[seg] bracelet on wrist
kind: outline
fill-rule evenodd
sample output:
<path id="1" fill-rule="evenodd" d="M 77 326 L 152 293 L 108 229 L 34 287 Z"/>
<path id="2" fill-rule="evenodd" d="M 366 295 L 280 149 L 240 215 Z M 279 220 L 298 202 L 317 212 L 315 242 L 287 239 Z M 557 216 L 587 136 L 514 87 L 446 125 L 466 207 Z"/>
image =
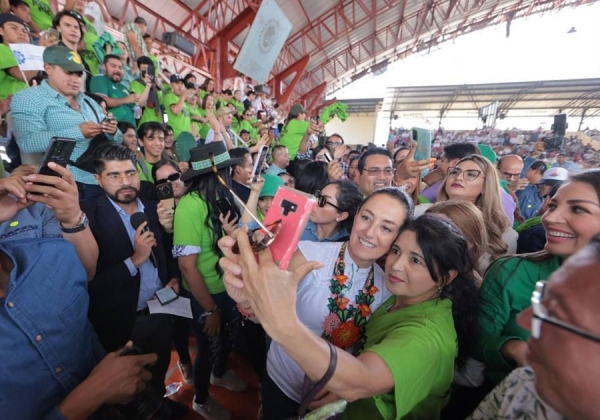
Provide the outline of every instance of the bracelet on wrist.
<path id="1" fill-rule="evenodd" d="M 87 216 L 84 212 L 82 212 L 79 220 L 78 224 L 72 227 L 64 227 L 63 224 L 59 222 L 59 226 L 62 232 L 65 233 L 69 234 L 76 233 L 80 232 L 86 229 L 89 223 Z"/>

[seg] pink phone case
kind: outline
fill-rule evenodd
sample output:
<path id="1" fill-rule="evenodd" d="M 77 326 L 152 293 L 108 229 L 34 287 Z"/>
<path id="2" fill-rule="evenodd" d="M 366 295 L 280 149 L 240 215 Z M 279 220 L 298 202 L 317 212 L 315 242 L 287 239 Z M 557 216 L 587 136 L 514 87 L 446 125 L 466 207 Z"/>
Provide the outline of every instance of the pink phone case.
<path id="1" fill-rule="evenodd" d="M 314 208 L 316 204 L 316 197 L 288 187 L 282 186 L 277 190 L 272 204 L 263 222 L 265 226 L 278 220 L 282 220 L 282 226 L 274 241 L 269 247 L 275 262 L 281 269 L 286 270 L 296 249 L 300 238 L 305 228 L 311 212 Z"/>

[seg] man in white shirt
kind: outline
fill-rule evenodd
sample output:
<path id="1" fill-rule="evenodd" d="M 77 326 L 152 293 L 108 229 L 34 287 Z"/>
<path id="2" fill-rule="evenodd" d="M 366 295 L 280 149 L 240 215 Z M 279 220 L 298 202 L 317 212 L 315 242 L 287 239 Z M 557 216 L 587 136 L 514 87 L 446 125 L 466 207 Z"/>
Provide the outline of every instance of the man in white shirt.
<path id="1" fill-rule="evenodd" d="M 233 112 L 227 107 L 221 107 L 217 112 L 217 121 L 211 121 L 211 128 L 206 135 L 205 145 L 214 141 L 223 141 L 225 144 L 228 150 L 234 148 L 229 132 L 230 131 L 233 119 Z M 218 127 L 218 131 L 214 131 L 216 127 Z"/>

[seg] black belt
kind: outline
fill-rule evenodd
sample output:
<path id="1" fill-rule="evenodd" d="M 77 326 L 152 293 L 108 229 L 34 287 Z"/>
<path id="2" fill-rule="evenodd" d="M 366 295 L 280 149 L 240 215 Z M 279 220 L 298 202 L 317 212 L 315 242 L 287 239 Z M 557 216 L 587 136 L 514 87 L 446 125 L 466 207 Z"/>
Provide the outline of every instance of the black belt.
<path id="1" fill-rule="evenodd" d="M 148 307 L 145 308 L 136 312 L 136 316 L 143 316 L 148 315 L 150 314 L 149 309 Z"/>

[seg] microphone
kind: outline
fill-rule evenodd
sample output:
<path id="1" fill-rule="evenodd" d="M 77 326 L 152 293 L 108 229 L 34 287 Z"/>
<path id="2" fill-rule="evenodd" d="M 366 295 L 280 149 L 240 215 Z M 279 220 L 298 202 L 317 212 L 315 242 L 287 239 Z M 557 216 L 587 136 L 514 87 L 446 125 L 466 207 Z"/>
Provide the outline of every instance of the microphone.
<path id="1" fill-rule="evenodd" d="M 137 230 L 140 225 L 145 222 L 148 222 L 148 218 L 146 214 L 142 212 L 137 212 L 131 215 L 130 222 L 133 228 Z M 153 266 L 157 268 L 157 261 L 153 251 L 151 251 L 150 260 Z M 148 224 L 142 229 L 142 233 L 150 231 Z"/>

